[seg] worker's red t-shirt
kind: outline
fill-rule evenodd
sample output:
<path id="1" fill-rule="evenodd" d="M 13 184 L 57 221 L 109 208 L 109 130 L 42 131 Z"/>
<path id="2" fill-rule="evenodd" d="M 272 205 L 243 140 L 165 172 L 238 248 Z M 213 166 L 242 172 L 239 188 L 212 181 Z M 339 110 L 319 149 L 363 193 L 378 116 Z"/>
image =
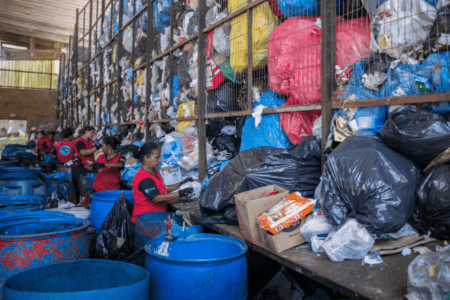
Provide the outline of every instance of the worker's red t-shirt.
<path id="1" fill-rule="evenodd" d="M 97 172 L 97 175 L 93 185 L 93 189 L 98 192 L 100 191 L 115 190 L 120 189 L 120 175 L 121 169 L 117 168 L 104 167 Z M 97 163 L 117 163 L 122 162 L 125 164 L 126 158 L 122 155 L 117 155 L 108 161 L 105 154 L 98 157 Z"/>
<path id="2" fill-rule="evenodd" d="M 168 190 L 163 181 L 161 176 L 158 171 L 155 171 L 157 178 L 144 169 L 140 168 L 133 178 L 133 192 L 134 208 L 132 216 L 132 222 L 135 223 L 137 216 L 147 213 L 154 212 L 167 212 L 167 202 L 155 203 L 149 199 L 151 199 L 158 195 L 163 195 L 168 193 Z M 150 183 L 146 186 L 142 186 L 145 182 Z"/>
<path id="3" fill-rule="evenodd" d="M 94 155 L 86 156 L 81 155 L 80 151 L 83 149 L 89 150 L 95 147 L 93 140 L 86 141 L 86 140 L 82 138 L 78 138 L 75 143 L 75 147 L 76 155 L 81 158 L 81 161 L 82 165 L 86 165 L 86 166 L 94 162 Z M 83 143 L 84 145 L 84 147 L 80 148 L 77 146 L 81 145 L 78 143 Z"/>
<path id="4" fill-rule="evenodd" d="M 55 147 L 57 159 L 59 163 L 65 163 L 70 161 L 74 159 L 75 153 L 75 145 L 73 141 L 62 141 L 57 143 Z"/>
<path id="5" fill-rule="evenodd" d="M 52 142 L 47 136 L 46 140 L 47 138 L 47 149 L 44 151 L 47 153 L 52 153 L 55 148 L 56 142 L 55 138 Z"/>
<path id="6" fill-rule="evenodd" d="M 48 137 L 44 137 L 46 138 L 39 138 L 38 141 L 38 150 L 42 153 L 46 153 L 46 148 L 45 146 L 49 147 L 50 143 L 51 144 L 49 140 L 48 141 Z M 44 147 L 44 143 L 45 141 L 45 145 Z"/>

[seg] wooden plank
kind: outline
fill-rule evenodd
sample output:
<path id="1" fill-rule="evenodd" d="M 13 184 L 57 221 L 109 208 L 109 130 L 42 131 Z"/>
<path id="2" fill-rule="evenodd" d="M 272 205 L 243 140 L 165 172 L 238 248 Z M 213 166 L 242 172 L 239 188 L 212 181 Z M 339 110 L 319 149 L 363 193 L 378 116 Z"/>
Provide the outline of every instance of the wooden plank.
<path id="1" fill-rule="evenodd" d="M 191 219 L 197 224 L 201 224 L 221 234 L 237 238 L 245 242 L 247 246 L 260 253 L 292 269 L 353 299 L 368 299 L 383 300 L 388 299 L 399 300 L 403 299 L 406 292 L 407 276 L 407 271 L 408 265 L 419 255 L 415 254 L 404 257 L 400 254 L 383 256 L 384 263 L 377 265 L 361 265 L 361 260 L 347 260 L 338 263 L 330 261 L 325 253 L 312 253 L 311 249 L 296 249 L 294 248 L 278 253 L 261 244 L 254 244 L 244 238 L 241 233 L 238 226 L 222 224 L 203 224 L 200 217 L 198 200 L 188 202 L 181 200 L 174 200 L 169 202 L 169 206 L 173 211 L 180 210 L 187 212 Z M 436 244 L 443 244 L 442 240 L 428 243 L 427 248 L 434 249 Z"/>

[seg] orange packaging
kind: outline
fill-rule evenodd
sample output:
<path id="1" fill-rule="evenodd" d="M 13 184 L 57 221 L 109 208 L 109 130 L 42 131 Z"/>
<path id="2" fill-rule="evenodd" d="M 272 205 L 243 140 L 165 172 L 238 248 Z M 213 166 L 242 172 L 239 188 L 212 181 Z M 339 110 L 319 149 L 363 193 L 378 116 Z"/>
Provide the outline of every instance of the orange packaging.
<path id="1" fill-rule="evenodd" d="M 315 201 L 302 197 L 300 193 L 296 192 L 289 195 L 284 198 L 267 212 L 261 214 L 257 219 L 259 226 L 263 229 L 275 235 L 297 222 L 312 211 L 315 205 Z"/>

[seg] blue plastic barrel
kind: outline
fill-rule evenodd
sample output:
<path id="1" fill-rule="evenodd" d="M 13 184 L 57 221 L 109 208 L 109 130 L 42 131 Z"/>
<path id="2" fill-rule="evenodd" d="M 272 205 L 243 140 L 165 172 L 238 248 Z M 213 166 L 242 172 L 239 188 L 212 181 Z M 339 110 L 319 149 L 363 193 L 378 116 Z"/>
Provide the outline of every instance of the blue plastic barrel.
<path id="1" fill-rule="evenodd" d="M 36 212 L 25 212 L 27 213 L 6 214 L 0 218 L 0 259 L 0 286 L 7 279 L 12 276 L 21 272 L 38 267 L 60 262 L 78 260 L 88 258 L 88 248 L 87 229 L 89 222 L 74 218 L 71 214 L 60 213 Z"/>
<path id="2" fill-rule="evenodd" d="M 41 173 L 41 177 L 45 179 L 46 191 L 47 196 L 51 194 L 51 192 L 55 191 L 59 191 L 65 199 L 66 198 L 69 202 L 75 202 L 76 198 L 76 195 L 72 180 L 71 174 L 63 172 L 53 173 L 48 175 Z"/>
<path id="3" fill-rule="evenodd" d="M 0 170 L 4 168 L 12 167 L 16 167 L 16 163 L 11 161 L 0 161 Z"/>
<path id="4" fill-rule="evenodd" d="M 91 196 L 94 192 L 93 188 L 93 184 L 95 180 L 97 173 L 85 173 L 81 175 L 80 176 L 79 183 L 80 203 L 86 205 L 90 204 L 91 200 Z"/>
<path id="5" fill-rule="evenodd" d="M 136 248 L 139 249 L 143 248 L 148 242 L 155 238 L 159 235 L 165 230 L 165 226 L 164 221 L 167 220 L 167 216 L 170 215 L 172 222 L 182 227 L 183 222 L 182 218 L 178 216 L 173 213 L 159 212 L 154 213 L 149 213 L 140 215 L 136 217 L 135 228 L 135 239 L 134 243 Z"/>
<path id="6" fill-rule="evenodd" d="M 177 237 L 181 235 L 188 236 L 186 235 L 192 234 L 196 234 L 203 233 L 203 229 L 201 225 L 199 225 L 185 226 L 184 231 L 182 226 L 172 224 L 171 232 L 173 236 Z M 166 234 L 166 230 L 164 230 L 157 236 L 160 237 L 165 236 Z"/>
<path id="7" fill-rule="evenodd" d="M 5 300 L 39 300 L 43 299 L 50 300 L 75 300 L 84 299 L 107 300 L 131 299 L 136 300 L 148 300 L 150 287 L 149 282 L 149 272 L 145 269 L 132 264 L 114 261 L 102 260 L 81 260 L 78 261 L 54 264 L 24 272 L 8 279 L 4 287 L 4 292 Z"/>
<path id="8" fill-rule="evenodd" d="M 115 190 L 111 191 L 104 191 L 95 193 L 91 195 L 91 210 L 90 223 L 95 227 L 97 232 L 98 232 L 106 219 L 114 204 L 116 200 L 121 197 L 122 190 Z M 133 190 L 124 190 L 124 198 L 128 199 L 134 205 L 133 196 Z"/>
<path id="9" fill-rule="evenodd" d="M 145 268 L 150 271 L 151 299 L 155 300 L 164 299 L 178 299 L 191 300 L 204 299 L 227 300 L 242 300 L 247 299 L 247 272 L 246 255 L 247 247 L 245 243 L 237 239 L 227 236 L 212 234 L 196 234 L 179 238 L 170 244 L 164 237 L 156 238 L 146 245 L 145 249 L 147 253 Z"/>
<path id="10" fill-rule="evenodd" d="M 11 176 L 7 177 L 0 177 L 0 196 L 36 196 L 41 198 L 41 204 L 45 206 L 46 198 L 46 189 L 44 184 L 42 180 L 37 177 L 33 177 L 24 175 L 20 177 L 15 177 Z"/>
<path id="11" fill-rule="evenodd" d="M 29 211 L 37 211 L 41 210 L 45 207 L 42 203 L 42 198 L 38 196 L 0 196 L 0 212 L 9 212 L 24 211 L 22 210 Z"/>
<path id="12" fill-rule="evenodd" d="M 18 177 L 18 178 L 26 176 L 29 177 L 36 177 L 38 176 L 36 170 L 23 167 L 12 166 L 10 167 L 1 167 L 0 165 L 0 178 L 7 177 Z"/>

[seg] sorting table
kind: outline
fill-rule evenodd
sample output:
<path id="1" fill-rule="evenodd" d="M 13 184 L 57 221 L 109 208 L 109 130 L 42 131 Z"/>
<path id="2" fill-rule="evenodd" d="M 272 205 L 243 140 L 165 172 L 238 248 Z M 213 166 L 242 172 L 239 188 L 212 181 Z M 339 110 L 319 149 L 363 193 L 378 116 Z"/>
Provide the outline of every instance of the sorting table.
<path id="1" fill-rule="evenodd" d="M 405 257 L 400 254 L 382 256 L 384 263 L 372 266 L 366 265 L 362 265 L 362 260 L 346 260 L 342 262 L 334 262 L 329 259 L 325 253 L 312 253 L 311 248 L 303 249 L 299 249 L 293 248 L 280 253 L 275 252 L 261 244 L 256 244 L 244 239 L 238 226 L 219 224 L 208 225 L 202 224 L 199 211 L 199 201 L 185 202 L 181 200 L 174 200 L 168 204 L 174 210 L 180 210 L 185 212 L 189 212 L 191 220 L 196 223 L 201 224 L 221 234 L 237 238 L 245 242 L 252 249 L 292 269 L 353 299 L 403 299 L 406 293 L 407 277 L 407 267 L 418 254 L 412 254 Z M 434 249 L 436 244 L 441 243 L 437 241 L 425 244 L 430 250 Z"/>

